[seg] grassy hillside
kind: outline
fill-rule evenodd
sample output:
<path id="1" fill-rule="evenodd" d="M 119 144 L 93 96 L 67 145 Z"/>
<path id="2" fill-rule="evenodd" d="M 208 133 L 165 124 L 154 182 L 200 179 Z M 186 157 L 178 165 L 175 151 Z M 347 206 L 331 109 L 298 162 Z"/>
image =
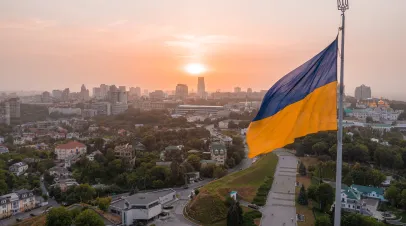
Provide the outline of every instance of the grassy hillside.
<path id="1" fill-rule="evenodd" d="M 212 182 L 201 188 L 198 196 L 192 201 L 188 207 L 188 214 L 193 218 L 205 224 L 209 224 L 214 223 L 226 218 L 227 208 L 223 201 L 230 191 L 237 191 L 240 198 L 251 203 L 259 187 L 268 175 L 273 177 L 278 159 L 276 155 L 271 153 L 264 156 L 255 163 L 249 168 L 226 176 L 218 180 Z"/>

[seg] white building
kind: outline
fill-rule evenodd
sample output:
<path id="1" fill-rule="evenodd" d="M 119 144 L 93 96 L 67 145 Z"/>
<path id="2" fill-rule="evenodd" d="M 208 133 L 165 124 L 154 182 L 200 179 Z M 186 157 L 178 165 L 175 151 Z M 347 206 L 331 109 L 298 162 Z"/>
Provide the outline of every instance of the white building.
<path id="1" fill-rule="evenodd" d="M 79 139 L 80 138 L 80 134 L 76 132 L 70 132 L 72 133 L 67 133 L 66 135 L 66 139 Z"/>
<path id="2" fill-rule="evenodd" d="M 86 154 L 87 146 L 79 142 L 75 141 L 72 141 L 65 144 L 58 145 L 55 149 L 55 153 L 56 155 L 58 160 L 64 160 L 70 157 L 75 156 Z"/>
<path id="3" fill-rule="evenodd" d="M 64 115 L 80 115 L 82 114 L 82 110 L 79 108 L 66 108 L 54 107 L 50 107 L 48 108 L 49 114 L 54 113 L 58 113 Z"/>
<path id="4" fill-rule="evenodd" d="M 19 163 L 15 163 L 9 167 L 9 171 L 16 175 L 17 176 L 19 176 L 25 173 L 25 172 L 28 168 L 28 165 L 26 163 L 22 162 L 17 162 Z"/>
<path id="5" fill-rule="evenodd" d="M 2 144 L 0 144 L 0 154 L 7 153 L 9 152 L 8 148 L 4 145 Z"/>
<path id="6" fill-rule="evenodd" d="M 53 167 L 49 169 L 49 173 L 50 175 L 55 177 L 56 178 L 67 178 L 73 174 L 65 168 L 63 167 L 54 166 L 56 167 Z"/>
<path id="7" fill-rule="evenodd" d="M 149 220 L 155 218 L 163 212 L 163 206 L 171 202 L 172 201 L 176 200 L 176 192 L 172 189 L 166 189 L 147 193 L 138 193 L 131 196 L 125 197 L 119 200 L 112 202 L 109 208 L 111 212 L 120 215 L 122 220 L 122 225 L 133 225 L 134 221 L 139 220 Z"/>
<path id="8" fill-rule="evenodd" d="M 35 197 L 33 193 L 33 191 L 27 190 L 22 189 L 22 190 L 15 191 L 14 193 L 10 193 L 2 196 L 0 196 L 0 219 L 11 216 L 17 213 L 22 212 L 36 208 L 35 207 Z"/>
<path id="9" fill-rule="evenodd" d="M 101 155 L 103 154 L 99 151 L 95 151 L 90 154 L 85 157 L 90 161 L 94 161 L 94 157 L 98 154 L 102 154 Z"/>
<path id="10" fill-rule="evenodd" d="M 211 156 L 211 160 L 212 160 L 216 161 L 216 165 L 224 165 L 226 161 L 227 157 L 227 150 L 225 145 L 221 143 L 217 142 L 215 142 L 211 144 L 210 148 Z"/>

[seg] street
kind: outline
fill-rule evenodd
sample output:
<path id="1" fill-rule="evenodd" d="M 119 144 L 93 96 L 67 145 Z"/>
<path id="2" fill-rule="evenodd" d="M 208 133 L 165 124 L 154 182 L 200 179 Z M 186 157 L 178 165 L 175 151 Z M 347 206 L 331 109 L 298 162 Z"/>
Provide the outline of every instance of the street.
<path id="1" fill-rule="evenodd" d="M 263 216 L 261 221 L 261 225 L 266 226 L 272 225 L 273 226 L 296 226 L 296 219 L 295 196 L 295 185 L 297 170 L 297 158 L 293 155 L 282 149 L 273 152 L 279 156 L 279 158 L 277 167 L 274 178 L 273 184 L 271 190 L 268 195 L 266 204 L 261 210 Z"/>

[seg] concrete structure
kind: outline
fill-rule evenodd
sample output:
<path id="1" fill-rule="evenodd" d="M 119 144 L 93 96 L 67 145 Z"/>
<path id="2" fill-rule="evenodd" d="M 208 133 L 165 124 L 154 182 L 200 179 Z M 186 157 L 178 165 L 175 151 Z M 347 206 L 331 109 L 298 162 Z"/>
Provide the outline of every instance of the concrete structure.
<path id="1" fill-rule="evenodd" d="M 21 102 L 19 98 L 18 97 L 15 97 L 7 99 L 2 103 L 1 102 L 0 111 L 0 123 L 4 123 L 8 125 L 11 125 L 20 124 L 20 106 Z"/>
<path id="2" fill-rule="evenodd" d="M 96 102 L 91 104 L 91 109 L 97 110 L 97 115 L 103 115 L 107 116 L 111 115 L 111 103 L 107 102 Z"/>
<path id="3" fill-rule="evenodd" d="M 161 90 L 156 90 L 150 93 L 149 94 L 150 99 L 159 100 L 160 100 L 164 99 L 165 95 L 163 91 Z"/>
<path id="4" fill-rule="evenodd" d="M 64 115 L 80 115 L 82 114 L 82 110 L 79 108 L 73 108 L 67 107 L 69 108 L 55 107 L 49 107 L 48 110 L 49 114 L 54 113 L 58 113 Z"/>
<path id="5" fill-rule="evenodd" d="M 205 84 L 204 77 L 198 77 L 197 91 L 197 95 L 201 98 L 205 98 L 206 96 Z"/>
<path id="6" fill-rule="evenodd" d="M 111 108 L 111 113 L 112 115 L 116 115 L 124 112 L 127 110 L 128 110 L 128 104 L 123 102 L 115 102 L 117 103 L 112 103 Z"/>
<path id="7" fill-rule="evenodd" d="M 59 187 L 63 193 L 64 192 L 70 187 L 73 186 L 77 186 L 79 185 L 76 181 L 75 179 L 69 178 L 67 179 L 61 179 L 59 180 L 54 184 L 50 186 L 55 187 Z"/>
<path id="8" fill-rule="evenodd" d="M 6 195 L 0 196 L 0 219 L 14 215 L 18 213 L 26 211 L 35 208 L 35 197 L 33 193 L 33 191 L 29 190 L 22 189 Z"/>
<path id="9" fill-rule="evenodd" d="M 355 98 L 358 100 L 364 100 L 370 98 L 371 98 L 371 88 L 367 86 L 365 86 L 364 84 L 358 87 L 356 87 L 355 92 Z"/>
<path id="10" fill-rule="evenodd" d="M 175 110 L 176 114 L 183 114 L 181 115 L 188 114 L 216 114 L 220 111 L 224 110 L 224 107 L 222 106 L 214 106 L 196 105 L 178 105 Z"/>
<path id="11" fill-rule="evenodd" d="M 76 156 L 86 154 L 87 146 L 79 142 L 75 141 L 72 141 L 65 144 L 58 145 L 55 149 L 55 151 L 54 151 L 56 155 L 58 160 L 65 160 L 70 157 L 72 156 Z"/>
<path id="12" fill-rule="evenodd" d="M 19 176 L 25 173 L 25 171 L 28 169 L 28 165 L 26 163 L 22 162 L 19 162 L 15 163 L 9 167 L 9 171 L 17 176 Z"/>
<path id="13" fill-rule="evenodd" d="M 52 97 L 57 100 L 60 100 L 62 97 L 62 91 L 60 90 L 53 90 L 52 93 Z"/>
<path id="14" fill-rule="evenodd" d="M 221 143 L 217 142 L 215 142 L 211 144 L 210 148 L 211 156 L 211 160 L 212 160 L 216 161 L 216 165 L 224 165 L 226 161 L 227 157 L 227 150 L 225 145 Z"/>
<path id="15" fill-rule="evenodd" d="M 84 109 L 82 112 L 82 117 L 86 118 L 90 118 L 96 116 L 98 112 L 96 109 Z"/>
<path id="16" fill-rule="evenodd" d="M 166 189 L 147 193 L 138 193 L 131 196 L 125 197 L 119 200 L 112 202 L 109 208 L 112 213 L 120 215 L 122 219 L 122 225 L 132 225 L 138 221 L 146 221 L 158 217 L 163 211 L 163 206 L 168 203 L 172 201 L 176 200 L 176 192 L 172 189 Z"/>
<path id="17" fill-rule="evenodd" d="M 184 84 L 177 84 L 176 89 L 175 96 L 178 98 L 183 99 L 187 98 L 188 94 L 188 86 Z"/>
<path id="18" fill-rule="evenodd" d="M 0 154 L 7 153 L 9 152 L 8 148 L 6 148 L 8 147 L 2 144 L 0 144 Z"/>
<path id="19" fill-rule="evenodd" d="M 55 177 L 56 178 L 67 178 L 71 176 L 73 174 L 65 168 L 63 167 L 56 166 L 49 169 L 49 174 Z"/>
<path id="20" fill-rule="evenodd" d="M 120 145 L 115 147 L 114 151 L 115 157 L 120 158 L 126 159 L 132 164 L 136 163 L 135 162 L 135 151 L 132 146 L 133 145 L 126 144 L 124 145 Z"/>
<path id="21" fill-rule="evenodd" d="M 239 87 L 235 87 L 234 89 L 234 93 L 240 93 L 241 92 L 241 88 Z"/>

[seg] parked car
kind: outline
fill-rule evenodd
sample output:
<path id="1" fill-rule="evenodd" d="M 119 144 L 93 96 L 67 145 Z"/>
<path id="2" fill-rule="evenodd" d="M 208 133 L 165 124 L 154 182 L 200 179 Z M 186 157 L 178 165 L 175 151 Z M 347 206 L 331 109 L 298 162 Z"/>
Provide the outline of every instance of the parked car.
<path id="1" fill-rule="evenodd" d="M 254 204 L 249 204 L 248 207 L 253 209 L 257 209 L 256 210 L 260 208 L 256 205 Z"/>
<path id="2" fill-rule="evenodd" d="M 30 216 L 35 217 L 33 216 L 37 216 L 33 213 L 30 213 Z"/>
<path id="3" fill-rule="evenodd" d="M 16 218 L 16 221 L 19 222 L 23 221 L 23 218 Z"/>

